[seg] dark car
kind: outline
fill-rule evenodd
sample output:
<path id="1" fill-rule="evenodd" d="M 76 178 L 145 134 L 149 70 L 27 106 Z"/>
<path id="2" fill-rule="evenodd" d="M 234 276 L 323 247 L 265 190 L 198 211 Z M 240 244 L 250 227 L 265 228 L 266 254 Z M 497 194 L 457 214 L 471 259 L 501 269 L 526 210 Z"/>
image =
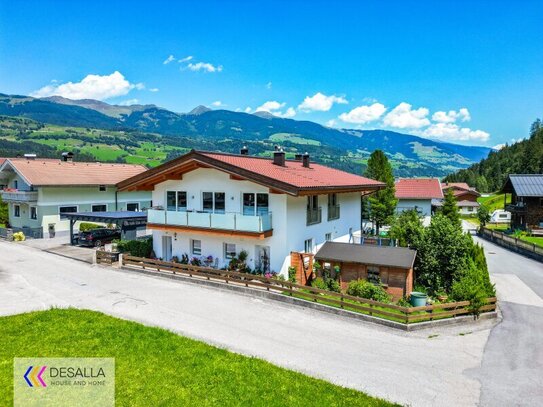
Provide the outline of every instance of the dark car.
<path id="1" fill-rule="evenodd" d="M 96 229 L 79 233 L 78 240 L 78 244 L 82 246 L 98 247 L 117 239 L 121 239 L 121 233 L 120 229 L 114 229 L 100 228 Z"/>

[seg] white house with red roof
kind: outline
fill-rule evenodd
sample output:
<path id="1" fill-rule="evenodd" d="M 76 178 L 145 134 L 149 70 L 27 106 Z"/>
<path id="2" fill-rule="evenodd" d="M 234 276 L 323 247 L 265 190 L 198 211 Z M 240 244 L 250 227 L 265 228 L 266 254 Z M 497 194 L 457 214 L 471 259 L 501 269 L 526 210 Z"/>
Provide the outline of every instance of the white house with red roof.
<path id="1" fill-rule="evenodd" d="M 69 221 L 63 218 L 63 213 L 74 212 L 97 212 L 130 210 L 139 211 L 151 206 L 151 192 L 118 193 L 116 184 L 125 179 L 146 171 L 146 167 L 138 165 L 91 162 L 74 162 L 69 152 L 60 159 L 45 159 L 32 156 L 17 158 L 6 158 L 0 165 L 0 182 L 3 186 L 0 192 L 3 201 L 8 204 L 9 224 L 15 230 L 22 229 L 31 233 L 36 237 L 67 234 L 69 230 Z"/>
<path id="2" fill-rule="evenodd" d="M 430 217 L 432 214 L 433 199 L 435 204 L 443 199 L 443 194 L 440 181 L 436 178 L 410 178 L 408 179 L 400 179 L 396 181 L 395 186 L 396 190 L 395 195 L 398 200 L 397 207 L 397 212 L 401 212 L 413 209 L 417 210 L 421 216 Z"/>
<path id="3" fill-rule="evenodd" d="M 165 260 L 186 255 L 206 259 L 213 266 L 224 267 L 243 250 L 247 252 L 249 268 L 287 273 L 290 251 L 315 252 L 317 247 L 327 240 L 348 241 L 353 231 L 359 230 L 361 222 L 361 194 L 369 194 L 385 186 L 380 182 L 311 162 L 309 155 L 298 155 L 295 160 L 286 160 L 284 151 L 275 151 L 273 158 L 249 156 L 246 148 L 239 155 L 197 151 L 192 151 L 178 158 L 119 183 L 119 191 L 152 191 L 153 208 L 148 211 L 148 227 L 153 233 L 155 255 Z"/>

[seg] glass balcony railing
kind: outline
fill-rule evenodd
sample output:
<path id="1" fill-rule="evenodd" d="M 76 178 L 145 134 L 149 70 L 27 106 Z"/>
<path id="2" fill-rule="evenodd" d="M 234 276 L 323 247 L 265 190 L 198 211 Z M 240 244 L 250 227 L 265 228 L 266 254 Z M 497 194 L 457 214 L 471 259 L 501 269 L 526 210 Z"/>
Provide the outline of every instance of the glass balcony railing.
<path id="1" fill-rule="evenodd" d="M 191 211 L 167 211 L 163 209 L 148 209 L 148 223 L 153 224 L 215 229 L 252 232 L 264 232 L 272 229 L 272 214 L 270 213 L 259 215 L 244 215 L 240 213 L 211 213 Z"/>

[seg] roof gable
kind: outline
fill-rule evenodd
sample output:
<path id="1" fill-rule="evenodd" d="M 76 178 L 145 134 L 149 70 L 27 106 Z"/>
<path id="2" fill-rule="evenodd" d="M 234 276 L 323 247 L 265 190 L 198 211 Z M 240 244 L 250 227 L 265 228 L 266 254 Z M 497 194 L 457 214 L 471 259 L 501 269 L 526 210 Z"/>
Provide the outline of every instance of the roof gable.
<path id="1" fill-rule="evenodd" d="M 185 155 L 150 170 L 145 173 L 120 182 L 118 186 L 120 190 L 135 190 L 149 188 L 167 179 L 181 179 L 183 174 L 197 168 L 213 168 L 229 174 L 235 179 L 248 180 L 270 188 L 275 191 L 295 195 L 323 192 L 353 192 L 372 191 L 384 187 L 383 183 L 367 178 L 314 163 L 308 168 L 303 166 L 301 161 L 286 160 L 284 166 L 273 164 L 273 160 L 269 158 L 201 151 L 193 150 Z"/>

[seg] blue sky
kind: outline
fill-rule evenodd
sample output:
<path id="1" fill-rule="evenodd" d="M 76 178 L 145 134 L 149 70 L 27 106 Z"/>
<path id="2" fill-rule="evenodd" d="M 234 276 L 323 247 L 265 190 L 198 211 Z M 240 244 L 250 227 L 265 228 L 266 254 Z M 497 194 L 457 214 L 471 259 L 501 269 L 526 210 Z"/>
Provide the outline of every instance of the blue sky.
<path id="1" fill-rule="evenodd" d="M 33 1 L 17 2 L 0 0 L 0 93 L 44 95 L 59 94 L 69 97 L 92 97 L 111 103 L 152 103 L 179 112 L 185 112 L 200 104 L 212 107 L 255 112 L 257 108 L 299 120 L 310 120 L 331 126 L 369 129 L 383 128 L 466 144 L 496 145 L 525 137 L 533 119 L 543 116 L 543 1 L 366 1 L 213 2 L 209 1 L 168 2 L 108 1 Z"/>

